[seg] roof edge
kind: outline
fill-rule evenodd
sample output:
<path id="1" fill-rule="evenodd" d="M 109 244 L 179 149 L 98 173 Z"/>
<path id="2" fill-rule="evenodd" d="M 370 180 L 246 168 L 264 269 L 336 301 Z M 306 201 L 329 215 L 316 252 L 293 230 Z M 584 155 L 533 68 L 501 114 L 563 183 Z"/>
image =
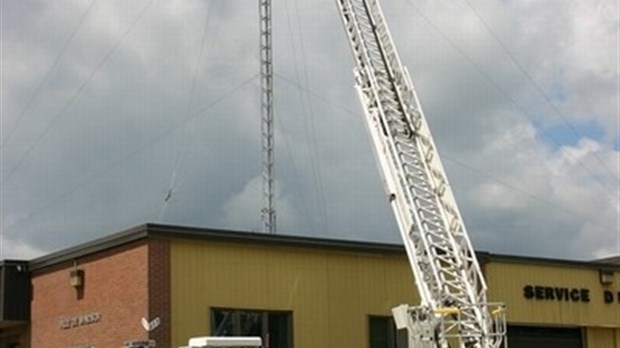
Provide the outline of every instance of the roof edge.
<path id="1" fill-rule="evenodd" d="M 31 260 L 29 264 L 30 271 L 35 271 L 64 262 L 98 252 L 106 250 L 138 240 L 146 238 L 148 234 L 148 224 L 142 224 L 104 237 L 95 239 L 81 244 L 54 252 Z"/>
<path id="2" fill-rule="evenodd" d="M 492 261 L 526 264 L 546 265 L 553 266 L 576 266 L 588 268 L 600 268 L 620 270 L 620 264 L 615 264 L 598 260 L 575 260 L 529 256 L 523 256 L 503 254 L 498 254 L 490 253 L 489 256 Z"/>
<path id="3" fill-rule="evenodd" d="M 233 230 L 216 229 L 197 227 L 156 224 L 150 223 L 146 225 L 150 236 L 174 237 L 179 238 L 208 240 L 214 241 L 267 244 L 271 245 L 295 246 L 308 248 L 349 250 L 360 252 L 374 252 L 403 253 L 405 250 L 402 244 L 385 243 L 312 237 L 293 235 L 271 234 L 260 232 L 253 232 Z"/>
<path id="4" fill-rule="evenodd" d="M 35 271 L 74 259 L 120 246 L 149 237 L 154 237 L 188 239 L 265 245 L 274 245 L 315 249 L 319 249 L 390 254 L 405 254 L 405 247 L 401 244 L 386 243 L 287 235 L 218 229 L 199 227 L 160 224 L 155 223 L 145 223 L 116 233 L 33 259 L 29 263 L 30 270 Z M 586 261 L 500 254 L 496 254 L 485 251 L 476 251 L 476 256 L 480 263 L 502 262 L 556 266 L 567 266 L 591 268 L 600 268 L 620 270 L 620 265 L 603 262 L 599 260 Z"/>

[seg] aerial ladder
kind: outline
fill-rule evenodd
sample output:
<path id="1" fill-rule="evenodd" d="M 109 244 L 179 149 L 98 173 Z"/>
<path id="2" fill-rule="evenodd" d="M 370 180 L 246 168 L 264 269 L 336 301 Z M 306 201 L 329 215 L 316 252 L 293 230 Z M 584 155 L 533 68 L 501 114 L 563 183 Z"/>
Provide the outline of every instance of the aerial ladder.
<path id="1" fill-rule="evenodd" d="M 336 0 L 356 64 L 354 69 L 355 85 L 365 113 L 365 117 L 389 200 L 396 217 L 421 300 L 420 306 L 401 305 L 392 310 L 397 328 L 407 328 L 409 348 L 493 348 L 506 347 L 505 305 L 498 303 L 487 303 L 487 287 L 440 160 L 426 120 L 407 70 L 402 66 L 387 26 L 378 0 Z"/>

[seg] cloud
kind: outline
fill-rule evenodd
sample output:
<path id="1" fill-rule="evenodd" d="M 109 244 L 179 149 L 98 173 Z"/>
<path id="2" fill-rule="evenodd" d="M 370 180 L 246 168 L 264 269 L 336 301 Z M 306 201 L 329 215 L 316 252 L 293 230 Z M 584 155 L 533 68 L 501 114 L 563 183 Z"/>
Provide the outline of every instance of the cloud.
<path id="1" fill-rule="evenodd" d="M 617 233 L 614 229 L 619 213 L 618 186 L 605 169 L 596 167 L 595 155 L 611 161 L 616 154 L 595 141 L 585 139 L 576 145 L 563 147 L 558 153 L 550 151 L 543 144 L 533 147 L 535 136 L 530 131 L 529 136 L 516 137 L 509 135 L 503 138 L 503 142 L 487 149 L 486 162 L 494 164 L 488 173 L 493 179 L 472 187 L 465 203 L 476 206 L 489 217 L 472 233 L 488 240 L 489 249 L 499 252 L 562 257 L 567 254 L 580 258 L 592 258 L 594 254 L 600 255 L 602 251 L 592 252 L 599 249 L 611 254 L 618 252 Z M 513 157 L 505 157 L 506 149 L 517 149 Z M 488 235 L 482 237 L 481 232 Z"/>
<path id="2" fill-rule="evenodd" d="M 30 244 L 22 240 L 16 240 L 8 238 L 0 238 L 0 260 L 7 259 L 29 259 L 44 255 L 45 251 Z"/>
<path id="3" fill-rule="evenodd" d="M 260 185 L 261 157 L 257 9 L 240 0 L 146 2 L 98 1 L 85 18 L 89 4 L 78 1 L 59 3 L 40 1 L 3 3 L 2 138 L 2 222 L 4 238 L 45 253 L 149 221 L 231 229 L 260 230 Z M 458 3 L 450 6 L 435 1 L 401 0 L 382 4 L 402 61 L 410 71 L 475 247 L 495 252 L 584 259 L 620 252 L 618 224 L 618 65 L 618 3 L 606 0 L 593 7 L 588 1 L 519 1 Z M 399 235 L 384 192 L 353 86 L 353 60 L 334 3 L 304 1 L 274 5 L 274 41 L 277 208 L 279 229 L 282 233 L 346 239 L 399 242 Z M 70 34 L 83 18 L 83 24 L 69 42 Z"/>

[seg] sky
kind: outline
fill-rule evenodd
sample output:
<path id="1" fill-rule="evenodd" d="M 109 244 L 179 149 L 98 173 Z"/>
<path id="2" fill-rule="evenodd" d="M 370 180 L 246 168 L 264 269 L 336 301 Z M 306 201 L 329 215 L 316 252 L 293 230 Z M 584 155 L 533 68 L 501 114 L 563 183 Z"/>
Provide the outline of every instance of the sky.
<path id="1" fill-rule="evenodd" d="M 0 259 L 30 259 L 148 222 L 245 231 L 261 232 L 262 186 L 258 3 L 241 0 L 62 0 L 1 0 L 1 78 Z M 620 254 L 620 145 L 619 2 L 615 0 L 502 0 L 394 0 L 382 2 L 384 13 L 403 64 L 409 71 L 475 249 L 494 253 L 566 259 L 588 260 Z M 334 0 L 273 1 L 275 165 L 277 229 L 280 234 L 377 242 L 400 243 L 400 237 L 381 182 L 353 83 L 353 60 Z"/>

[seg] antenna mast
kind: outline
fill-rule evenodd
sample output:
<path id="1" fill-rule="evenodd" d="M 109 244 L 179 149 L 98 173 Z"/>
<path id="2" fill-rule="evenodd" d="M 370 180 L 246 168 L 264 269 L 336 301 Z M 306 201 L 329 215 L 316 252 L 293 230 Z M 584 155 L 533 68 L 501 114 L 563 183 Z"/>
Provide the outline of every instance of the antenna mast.
<path id="1" fill-rule="evenodd" d="M 262 185 L 264 206 L 261 212 L 263 224 L 263 232 L 274 234 L 276 233 L 276 216 L 274 204 L 274 196 L 275 186 L 273 178 L 274 160 L 273 114 L 273 78 L 272 55 L 272 45 L 271 0 L 259 0 L 260 32 L 260 64 L 261 86 L 261 107 L 262 157 Z"/>

